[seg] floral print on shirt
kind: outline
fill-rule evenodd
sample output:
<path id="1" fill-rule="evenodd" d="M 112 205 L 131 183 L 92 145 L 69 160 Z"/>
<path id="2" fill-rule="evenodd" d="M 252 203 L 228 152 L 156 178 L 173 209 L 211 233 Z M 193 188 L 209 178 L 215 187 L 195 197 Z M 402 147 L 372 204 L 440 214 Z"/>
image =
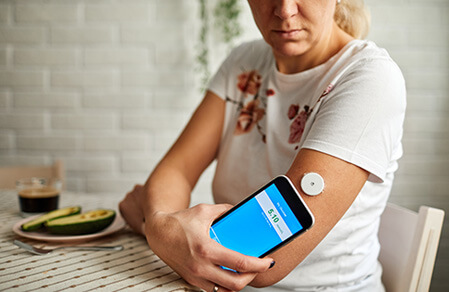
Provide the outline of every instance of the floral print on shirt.
<path id="1" fill-rule="evenodd" d="M 288 112 L 288 117 L 291 121 L 293 119 L 292 123 L 290 125 L 290 133 L 288 141 L 290 144 L 294 144 L 299 143 L 302 137 L 302 135 L 304 131 L 307 120 L 311 112 L 310 110 L 309 112 L 309 106 L 306 105 L 298 114 L 299 109 L 299 105 L 296 105 L 292 104 L 289 109 Z"/>
<path id="2" fill-rule="evenodd" d="M 300 107 L 299 104 L 291 104 L 288 110 L 287 114 L 288 120 L 293 120 L 290 126 L 290 133 L 288 143 L 292 144 L 296 144 L 300 142 L 305 129 L 306 123 L 314 108 L 321 100 L 333 90 L 334 86 L 333 84 L 329 84 L 318 99 L 312 108 L 307 105 L 306 104 L 300 112 L 299 111 Z M 294 150 L 298 149 L 297 145 Z"/>
<path id="3" fill-rule="evenodd" d="M 251 132 L 255 127 L 261 136 L 264 143 L 266 142 L 266 136 L 260 122 L 265 117 L 266 111 L 266 98 L 275 94 L 274 89 L 267 89 L 264 91 L 265 95 L 261 93 L 262 77 L 257 70 L 252 70 L 250 71 L 245 71 L 237 76 L 237 88 L 242 92 L 243 96 L 240 102 L 239 102 L 228 97 L 226 99 L 227 102 L 231 102 L 238 105 L 237 111 L 239 111 L 239 115 L 234 133 L 235 135 L 239 135 Z M 252 99 L 247 97 L 252 96 Z"/>
<path id="4" fill-rule="evenodd" d="M 267 97 L 275 96 L 275 91 L 269 88 L 262 91 L 265 94 L 260 94 L 262 83 L 262 77 L 256 69 L 249 71 L 245 71 L 237 76 L 237 87 L 242 93 L 243 97 L 238 101 L 226 96 L 226 101 L 233 103 L 238 105 L 237 109 L 239 115 L 234 133 L 236 135 L 241 135 L 251 132 L 255 127 L 262 137 L 262 141 L 266 144 L 266 136 L 262 127 L 259 122 L 266 116 Z M 298 144 L 301 140 L 308 119 L 316 105 L 320 102 L 322 98 L 330 93 L 334 89 L 334 84 L 329 84 L 313 106 L 305 105 L 301 108 L 299 104 L 291 104 L 287 112 L 288 119 L 292 121 L 289 128 L 288 144 Z M 246 100 L 251 95 L 252 99 Z M 300 146 L 296 145 L 295 150 Z"/>
<path id="5" fill-rule="evenodd" d="M 237 87 L 238 87 L 240 91 L 242 91 L 245 97 L 249 94 L 253 95 L 257 94 L 261 85 L 261 81 L 262 77 L 261 76 L 256 70 L 254 70 L 250 71 L 241 73 L 238 77 L 238 82 Z"/>

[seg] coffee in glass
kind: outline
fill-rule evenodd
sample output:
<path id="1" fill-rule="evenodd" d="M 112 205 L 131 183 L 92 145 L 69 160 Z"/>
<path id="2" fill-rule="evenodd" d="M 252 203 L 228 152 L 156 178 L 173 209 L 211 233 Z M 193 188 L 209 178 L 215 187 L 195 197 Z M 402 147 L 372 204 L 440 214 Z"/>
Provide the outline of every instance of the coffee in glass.
<path id="1" fill-rule="evenodd" d="M 58 207 L 61 188 L 61 180 L 53 178 L 49 179 L 43 178 L 28 178 L 17 181 L 17 186 L 20 208 L 22 215 L 26 217 L 32 215 L 51 211 L 57 209 Z"/>

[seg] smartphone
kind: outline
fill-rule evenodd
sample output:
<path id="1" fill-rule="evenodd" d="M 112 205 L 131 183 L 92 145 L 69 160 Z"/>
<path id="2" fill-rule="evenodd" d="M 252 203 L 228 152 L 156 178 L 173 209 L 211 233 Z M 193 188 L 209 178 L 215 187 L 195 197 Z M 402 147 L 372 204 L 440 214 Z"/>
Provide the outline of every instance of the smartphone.
<path id="1" fill-rule="evenodd" d="M 312 227 L 314 223 L 314 217 L 288 177 L 282 175 L 277 177 L 212 222 L 210 230 L 210 237 L 225 247 L 243 254 L 261 258 L 271 253 Z"/>

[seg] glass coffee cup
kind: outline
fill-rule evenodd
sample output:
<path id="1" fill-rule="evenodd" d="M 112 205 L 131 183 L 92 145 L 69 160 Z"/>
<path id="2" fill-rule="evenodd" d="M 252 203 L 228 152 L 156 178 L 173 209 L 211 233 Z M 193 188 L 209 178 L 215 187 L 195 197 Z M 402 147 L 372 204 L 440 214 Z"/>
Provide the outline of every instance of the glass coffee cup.
<path id="1" fill-rule="evenodd" d="M 56 178 L 25 178 L 17 181 L 16 183 L 18 194 L 21 214 L 23 217 L 27 217 L 41 213 L 43 213 L 58 209 L 60 195 L 62 187 L 62 181 Z"/>

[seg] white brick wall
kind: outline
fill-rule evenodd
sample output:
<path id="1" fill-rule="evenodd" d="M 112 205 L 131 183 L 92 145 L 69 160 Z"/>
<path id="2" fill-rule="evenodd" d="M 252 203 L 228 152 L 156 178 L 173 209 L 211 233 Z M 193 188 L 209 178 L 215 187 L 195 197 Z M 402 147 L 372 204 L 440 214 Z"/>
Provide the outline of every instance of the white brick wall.
<path id="1" fill-rule="evenodd" d="M 70 93 L 62 92 L 54 91 L 56 92 L 42 93 L 27 92 L 25 93 L 19 92 L 14 94 L 14 107 L 22 109 L 32 109 L 30 108 L 39 109 L 54 109 L 63 108 L 72 109 L 80 106 L 80 100 L 79 95 L 75 93 Z"/>
<path id="2" fill-rule="evenodd" d="M 33 23 L 43 23 L 47 22 L 58 23 L 76 23 L 78 19 L 78 11 L 76 5 L 70 5 L 48 4 L 44 3 L 38 4 L 28 4 L 25 3 L 21 4 L 15 5 L 15 9 L 14 18 L 17 23 L 24 23 L 28 24 Z"/>
<path id="3" fill-rule="evenodd" d="M 0 28 L 0 34 L 2 43 L 4 44 L 8 43 L 13 44 L 31 44 L 35 45 L 40 44 L 44 44 L 46 36 L 45 29 L 40 27 L 12 27 L 4 26 Z M 14 18 L 11 14 L 10 19 Z"/>
<path id="4" fill-rule="evenodd" d="M 105 24 L 99 25 L 89 25 L 89 27 L 81 28 L 76 26 L 54 27 L 50 27 L 50 42 L 53 44 L 85 44 L 83 45 L 92 44 L 111 44 L 114 40 L 114 34 L 115 28 L 109 25 Z"/>
<path id="5" fill-rule="evenodd" d="M 38 48 L 22 49 L 18 48 L 14 50 L 13 65 L 19 67 L 27 67 L 29 68 L 42 66 L 51 67 L 55 66 L 68 67 L 77 66 L 77 51 L 74 49 L 60 49 Z"/>
<path id="6" fill-rule="evenodd" d="M 0 4 L 0 165 L 49 163 L 58 158 L 63 159 L 67 168 L 68 188 L 75 191 L 126 193 L 136 183 L 142 183 L 176 137 L 201 98 L 199 78 L 196 68 L 195 54 L 198 30 L 198 0 L 172 0 L 168 1 L 146 0 L 2 0 Z M 401 162 L 391 200 L 404 206 L 417 210 L 418 206 L 424 204 L 449 210 L 449 0 L 366 0 L 372 15 L 372 28 L 369 38 L 387 49 L 402 69 L 407 81 L 408 105 L 404 138 L 404 156 Z M 446 224 L 431 291 L 448 291 L 449 285 L 445 275 L 449 274 L 449 220 Z M 202 201 L 210 202 L 210 183 L 213 165 L 203 176 L 194 192 L 193 204 Z M 244 12 L 241 18 L 245 31 L 242 40 L 253 39 L 259 35 L 246 4 L 242 0 Z M 211 71 L 215 70 L 225 56 L 227 47 L 216 46 L 212 49 Z M 218 38 L 213 35 L 211 43 Z"/>
<path id="7" fill-rule="evenodd" d="M 68 90 L 71 88 L 75 89 L 108 88 L 112 87 L 116 89 L 119 85 L 120 78 L 118 77 L 119 73 L 114 70 L 109 70 L 105 69 L 101 70 L 96 69 L 92 70 L 84 69 L 86 70 L 80 70 L 72 71 L 69 67 L 68 71 L 55 71 L 51 72 L 50 86 L 57 88 L 64 87 Z"/>
<path id="8" fill-rule="evenodd" d="M 54 153 L 57 158 L 60 154 L 59 153 L 68 151 L 81 150 L 82 142 L 80 138 L 74 135 L 73 136 L 63 135 L 44 135 L 44 133 L 36 134 L 37 131 L 33 131 L 32 133 L 21 134 L 17 134 L 15 138 L 16 143 L 16 147 L 15 152 L 21 153 L 25 153 L 30 150 L 34 150 L 36 154 L 34 155 L 46 155 Z"/>
<path id="9" fill-rule="evenodd" d="M 24 88 L 28 87 L 28 90 L 33 89 L 29 87 L 44 88 L 44 77 L 45 73 L 43 71 L 37 72 L 27 70 L 23 71 L 19 69 L 15 70 L 9 70 L 7 69 L 0 72 L 0 86 L 4 87 L 15 88 L 23 87 Z"/>
<path id="10" fill-rule="evenodd" d="M 141 92 L 131 93 L 124 92 L 122 93 L 108 93 L 101 92 L 97 93 L 87 93 L 83 95 L 82 102 L 82 106 L 87 109 L 87 108 L 98 109 L 136 109 L 149 107 L 150 100 L 151 98 L 150 93 Z"/>
<path id="11" fill-rule="evenodd" d="M 27 129 L 28 130 L 42 130 L 45 128 L 45 124 L 44 120 L 45 118 L 43 114 L 34 114 L 12 113 L 5 113 L 0 116 L 0 128 L 2 129 L 23 130 Z"/>
<path id="12" fill-rule="evenodd" d="M 129 3 L 126 1 L 118 1 L 121 3 L 113 3 L 113 1 L 104 1 L 104 3 L 100 4 L 91 3 L 87 0 L 84 12 L 85 22 L 101 22 L 105 21 L 116 22 L 128 22 L 145 24 L 151 22 L 156 13 L 155 5 L 154 1 L 148 1 L 148 4 L 143 1 L 140 3 Z"/>

